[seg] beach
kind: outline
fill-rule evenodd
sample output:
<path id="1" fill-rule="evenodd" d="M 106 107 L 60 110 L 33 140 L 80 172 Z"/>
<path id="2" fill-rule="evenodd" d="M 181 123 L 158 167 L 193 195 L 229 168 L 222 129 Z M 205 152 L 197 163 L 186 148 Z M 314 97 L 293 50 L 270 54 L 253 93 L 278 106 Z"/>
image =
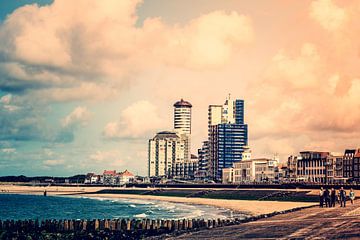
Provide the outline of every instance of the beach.
<path id="1" fill-rule="evenodd" d="M 45 189 L 48 195 L 79 195 L 89 197 L 97 197 L 119 199 L 130 199 L 153 200 L 187 204 L 205 205 L 234 210 L 232 211 L 242 212 L 251 215 L 269 214 L 270 213 L 283 211 L 301 207 L 305 207 L 314 205 L 317 203 L 309 202 L 297 202 L 275 201 L 238 200 L 216 199 L 191 197 L 193 198 L 182 197 L 156 196 L 150 195 L 122 194 L 99 194 L 95 192 L 106 189 L 115 189 L 122 190 L 123 188 L 88 187 L 78 186 L 69 186 L 65 187 L 59 186 L 48 186 L 44 187 L 38 186 L 33 186 L 13 185 L 5 184 L 0 186 L 0 191 L 8 193 L 23 194 L 43 194 Z"/>

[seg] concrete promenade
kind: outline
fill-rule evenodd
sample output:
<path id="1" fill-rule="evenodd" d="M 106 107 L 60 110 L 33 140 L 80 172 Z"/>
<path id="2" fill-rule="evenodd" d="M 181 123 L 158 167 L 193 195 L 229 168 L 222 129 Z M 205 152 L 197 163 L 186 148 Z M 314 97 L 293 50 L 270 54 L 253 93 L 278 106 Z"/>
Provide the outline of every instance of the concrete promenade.
<path id="1" fill-rule="evenodd" d="M 279 215 L 272 217 L 238 225 L 212 229 L 181 235 L 173 239 L 248 239 L 360 239 L 360 200 L 357 200 L 352 206 L 348 200 L 346 208 L 340 208 L 338 204 L 335 208 L 325 208 L 313 207 L 286 214 Z"/>

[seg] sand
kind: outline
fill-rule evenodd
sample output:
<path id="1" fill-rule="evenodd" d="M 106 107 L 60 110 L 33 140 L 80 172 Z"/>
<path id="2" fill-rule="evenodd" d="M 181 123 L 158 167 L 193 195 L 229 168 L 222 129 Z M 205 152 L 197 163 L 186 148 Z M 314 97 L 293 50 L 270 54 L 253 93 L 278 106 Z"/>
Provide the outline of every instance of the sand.
<path id="1" fill-rule="evenodd" d="M 129 199 L 155 200 L 198 205 L 199 204 L 208 205 L 243 212 L 251 215 L 268 214 L 277 211 L 282 211 L 300 207 L 311 206 L 315 203 L 297 202 L 267 201 L 231 200 L 215 199 L 197 198 L 175 197 L 145 195 L 121 194 L 85 194 L 88 193 L 95 192 L 104 189 L 108 189 L 110 188 L 98 187 L 65 187 L 49 186 L 45 187 L 33 186 L 7 185 L 0 185 L 0 192 L 23 194 L 43 194 L 44 190 L 46 189 L 48 195 L 76 195 L 80 193 L 84 196 L 92 197 L 113 198 L 118 199 L 122 198 Z M 114 189 L 122 189 L 120 188 L 111 188 Z"/>

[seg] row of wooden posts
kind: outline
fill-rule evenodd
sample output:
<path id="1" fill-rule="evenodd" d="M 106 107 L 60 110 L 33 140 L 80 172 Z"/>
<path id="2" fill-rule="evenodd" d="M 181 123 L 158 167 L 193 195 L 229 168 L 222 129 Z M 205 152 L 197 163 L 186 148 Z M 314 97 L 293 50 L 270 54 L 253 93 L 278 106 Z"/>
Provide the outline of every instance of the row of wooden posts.
<path id="1" fill-rule="evenodd" d="M 28 232 L 35 231 L 60 232 L 75 232 L 82 231 L 87 232 L 102 231 L 106 230 L 111 231 L 140 231 L 144 232 L 148 231 L 155 232 L 169 232 L 187 230 L 204 229 L 236 224 L 241 222 L 241 219 L 236 218 L 234 219 L 189 219 L 167 220 L 141 219 L 117 219 L 109 220 L 111 219 L 79 220 L 45 220 L 41 221 L 35 220 L 16 220 L 18 221 L 10 220 L 0 221 L 0 230 L 13 231 L 23 231 Z"/>

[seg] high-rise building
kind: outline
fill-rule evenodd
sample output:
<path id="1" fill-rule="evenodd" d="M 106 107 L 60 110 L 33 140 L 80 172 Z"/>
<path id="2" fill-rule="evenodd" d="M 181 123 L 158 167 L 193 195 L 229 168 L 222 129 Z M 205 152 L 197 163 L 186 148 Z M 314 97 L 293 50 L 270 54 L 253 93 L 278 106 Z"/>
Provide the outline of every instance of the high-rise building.
<path id="1" fill-rule="evenodd" d="M 198 148 L 198 166 L 199 164 L 197 178 L 204 179 L 208 178 L 209 168 L 209 143 L 208 141 L 204 141 L 202 144 L 202 146 L 199 150 Z"/>
<path id="2" fill-rule="evenodd" d="M 182 98 L 181 100 L 176 102 L 173 106 L 174 106 L 174 129 L 180 134 L 186 134 L 190 135 L 191 133 L 191 112 L 192 104 L 187 101 L 184 101 Z"/>
<path id="3" fill-rule="evenodd" d="M 157 133 L 155 137 L 149 140 L 148 153 L 148 165 L 149 163 L 148 173 L 149 177 L 158 176 L 189 179 L 194 178 L 195 173 L 198 171 L 198 160 L 195 156 L 191 157 L 190 137 L 191 135 L 191 112 L 192 104 L 182 99 L 174 104 L 174 131 L 165 131 Z"/>
<path id="4" fill-rule="evenodd" d="M 247 146 L 248 140 L 247 131 L 248 133 L 247 125 L 241 124 L 220 124 L 214 127 L 214 133 L 217 137 L 215 142 L 217 151 L 215 155 L 215 167 L 216 171 L 215 174 L 216 180 L 220 181 L 222 177 L 222 169 L 232 167 L 233 163 L 241 161 L 243 156 L 242 154 L 244 151 L 244 147 Z"/>
<path id="5" fill-rule="evenodd" d="M 208 168 L 209 173 L 207 174 L 217 181 L 221 181 L 223 168 L 231 167 L 234 162 L 239 162 L 242 158 L 242 154 L 244 151 L 244 147 L 248 145 L 248 129 L 246 124 L 244 124 L 244 100 L 230 100 L 230 94 L 223 105 L 210 105 L 208 109 Z"/>
<path id="6" fill-rule="evenodd" d="M 191 114 L 192 104 L 189 102 L 182 99 L 181 100 L 176 102 L 173 106 L 174 106 L 174 128 L 181 138 L 181 139 L 185 141 L 185 161 L 189 161 L 191 158 Z"/>
<path id="7" fill-rule="evenodd" d="M 168 177 L 173 175 L 174 169 L 177 164 L 184 162 L 185 154 L 185 143 L 176 132 L 164 131 L 156 134 L 154 138 L 149 140 L 148 153 L 148 173 L 149 177 L 159 176 Z"/>

